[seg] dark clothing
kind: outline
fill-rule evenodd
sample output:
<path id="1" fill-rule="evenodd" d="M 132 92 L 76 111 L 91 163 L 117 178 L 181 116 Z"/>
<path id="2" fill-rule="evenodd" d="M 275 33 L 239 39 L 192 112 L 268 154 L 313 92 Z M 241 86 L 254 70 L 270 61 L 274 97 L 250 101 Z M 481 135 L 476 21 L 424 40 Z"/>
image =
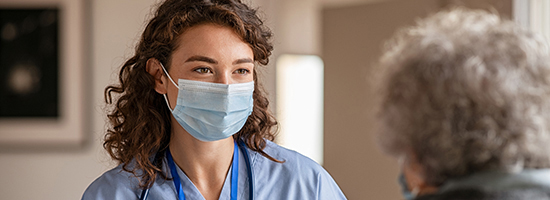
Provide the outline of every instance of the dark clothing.
<path id="1" fill-rule="evenodd" d="M 492 171 L 474 174 L 466 177 L 446 181 L 436 194 L 420 196 L 414 200 L 550 200 L 550 169 L 526 169 L 519 172 L 506 172 Z"/>
<path id="2" fill-rule="evenodd" d="M 453 190 L 432 195 L 420 196 L 414 200 L 550 200 L 550 188 L 536 188 L 514 189 L 502 191 L 492 191 L 494 192 L 483 191 L 479 189 L 467 188 L 462 189 L 457 189 Z"/>

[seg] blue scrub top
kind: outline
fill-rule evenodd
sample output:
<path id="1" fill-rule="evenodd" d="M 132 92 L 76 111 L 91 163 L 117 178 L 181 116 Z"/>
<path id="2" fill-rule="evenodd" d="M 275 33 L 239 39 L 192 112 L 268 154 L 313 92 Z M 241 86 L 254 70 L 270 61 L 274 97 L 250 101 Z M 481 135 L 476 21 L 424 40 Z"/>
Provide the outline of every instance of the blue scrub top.
<path id="1" fill-rule="evenodd" d="M 264 152 L 276 159 L 286 161 L 282 163 L 274 162 L 254 151 L 248 149 L 254 177 L 254 198 L 260 200 L 266 199 L 293 200 L 319 200 L 323 199 L 330 200 L 340 200 L 346 198 L 336 183 L 327 171 L 314 161 L 294 151 L 282 147 L 268 140 Z M 142 190 L 138 187 L 138 179 L 132 176 L 132 174 L 122 170 L 121 164 L 115 168 L 106 172 L 92 183 L 86 190 L 82 198 L 84 200 L 139 199 Z M 177 199 L 177 194 L 173 182 L 158 177 L 149 192 L 148 200 Z M 249 193 L 248 174 L 242 150 L 238 157 L 243 164 L 239 164 L 238 199 L 248 199 Z M 187 200 L 205 200 L 190 180 L 178 166 L 177 168 Z M 219 200 L 230 200 L 230 175 L 227 175 Z M 172 177 L 165 161 L 164 160 L 163 170 L 167 176 Z"/>

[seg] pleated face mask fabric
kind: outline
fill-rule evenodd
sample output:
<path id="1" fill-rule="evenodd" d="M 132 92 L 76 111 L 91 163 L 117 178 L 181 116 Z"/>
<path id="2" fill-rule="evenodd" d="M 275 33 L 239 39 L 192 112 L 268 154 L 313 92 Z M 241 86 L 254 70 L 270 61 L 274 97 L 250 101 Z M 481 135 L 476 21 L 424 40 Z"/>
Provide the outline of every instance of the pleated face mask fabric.
<path id="1" fill-rule="evenodd" d="M 196 81 L 183 79 L 179 79 L 177 86 L 168 74 L 169 79 L 178 89 L 178 93 L 177 102 L 174 110 L 171 110 L 165 94 L 164 97 L 170 110 L 175 118 L 182 127 L 195 138 L 202 141 L 214 141 L 224 139 L 229 137 L 236 133 L 243 127 L 253 110 L 253 100 L 254 82 L 231 84 L 224 84 Z M 163 66 L 163 70 L 167 73 Z"/>

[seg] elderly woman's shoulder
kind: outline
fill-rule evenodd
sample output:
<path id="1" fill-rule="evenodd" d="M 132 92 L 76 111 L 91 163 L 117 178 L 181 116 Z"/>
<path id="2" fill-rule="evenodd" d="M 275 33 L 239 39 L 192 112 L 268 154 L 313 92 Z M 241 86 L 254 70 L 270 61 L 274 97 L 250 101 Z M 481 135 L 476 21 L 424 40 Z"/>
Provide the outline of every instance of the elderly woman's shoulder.
<path id="1" fill-rule="evenodd" d="M 448 191 L 443 193 L 436 194 L 423 196 L 417 198 L 414 200 L 550 200 L 550 188 L 536 187 L 530 187 L 528 188 L 521 188 L 490 192 L 481 190 L 476 188 L 466 188 Z"/>

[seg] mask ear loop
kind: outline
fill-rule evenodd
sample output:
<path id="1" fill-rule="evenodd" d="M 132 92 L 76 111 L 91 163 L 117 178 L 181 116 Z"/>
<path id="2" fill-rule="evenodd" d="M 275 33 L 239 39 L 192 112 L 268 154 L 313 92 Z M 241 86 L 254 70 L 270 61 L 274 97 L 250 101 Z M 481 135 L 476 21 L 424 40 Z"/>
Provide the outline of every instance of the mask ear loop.
<path id="1" fill-rule="evenodd" d="M 167 71 L 161 62 L 159 62 L 163 70 L 169 79 L 174 85 L 174 86 L 179 89 L 178 90 L 180 89 L 178 85 L 176 84 L 168 73 Z M 169 110 L 172 112 L 173 112 L 173 111 L 170 106 L 169 102 L 166 96 L 166 94 L 163 94 L 163 96 L 167 105 Z"/>
<path id="2" fill-rule="evenodd" d="M 418 187 L 415 187 L 411 192 L 412 195 L 415 199 L 417 197 L 420 191 Z"/>
<path id="3" fill-rule="evenodd" d="M 403 181 L 401 184 L 402 184 L 402 188 L 408 192 L 412 198 L 413 199 L 417 197 L 420 191 L 418 187 L 416 187 L 411 190 L 408 187 L 407 181 L 402 171 L 401 177 Z M 398 157 L 398 162 L 399 166 L 403 167 L 407 159 L 405 155 L 402 155 Z M 407 195 L 406 197 L 405 195 L 405 199 L 408 199 Z"/>
<path id="4" fill-rule="evenodd" d="M 159 62 L 163 70 L 169 79 L 175 86 L 176 87 L 179 89 L 179 87 L 173 80 L 165 68 L 162 63 Z"/>

